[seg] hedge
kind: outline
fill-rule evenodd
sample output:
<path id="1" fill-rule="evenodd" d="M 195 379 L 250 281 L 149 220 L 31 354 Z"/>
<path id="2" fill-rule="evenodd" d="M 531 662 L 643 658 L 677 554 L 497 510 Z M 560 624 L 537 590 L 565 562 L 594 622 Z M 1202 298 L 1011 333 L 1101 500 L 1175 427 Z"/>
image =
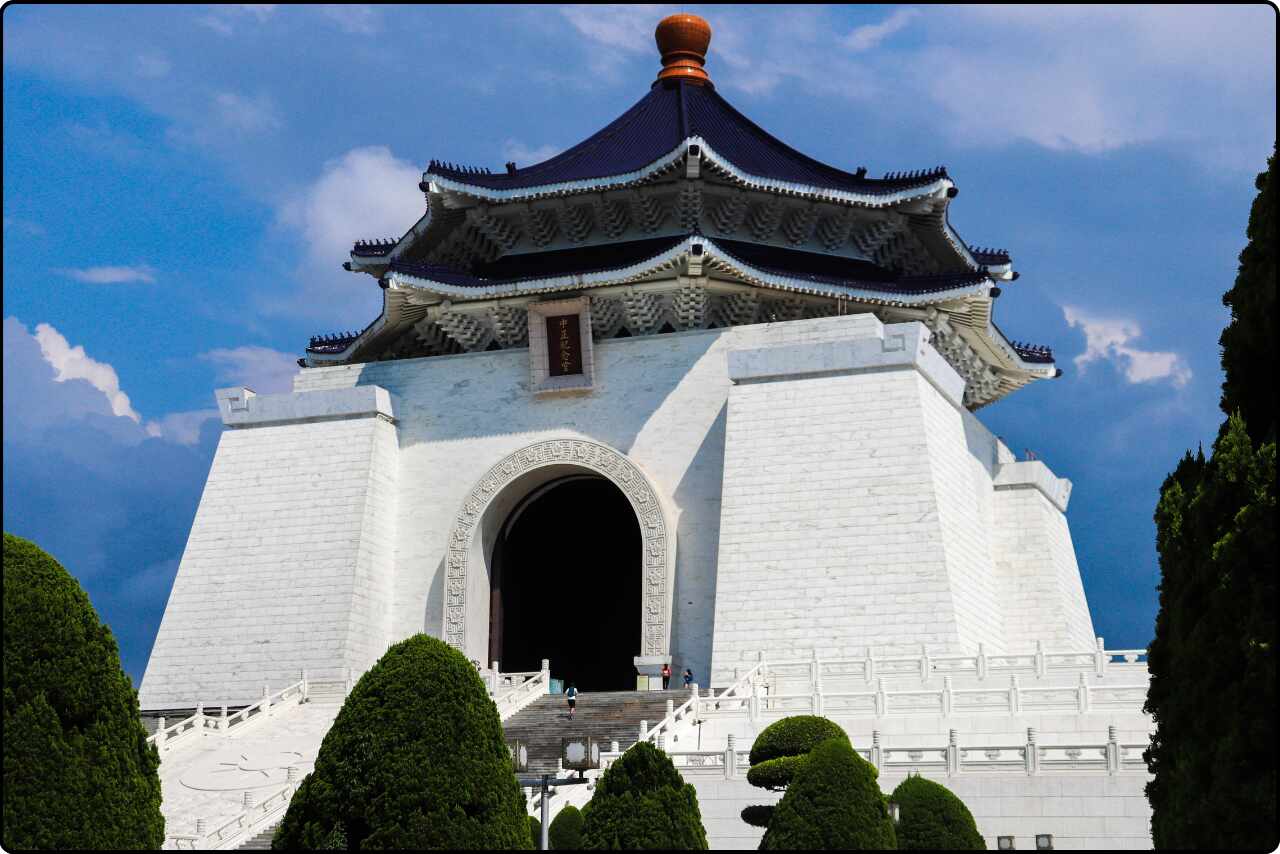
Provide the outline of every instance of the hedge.
<path id="1" fill-rule="evenodd" d="M 582 848 L 582 840 L 583 816 L 582 812 L 572 805 L 563 807 L 552 821 L 549 830 L 549 845 L 554 850 L 576 850 Z"/>
<path id="2" fill-rule="evenodd" d="M 593 797 L 583 815 L 582 849 L 647 849 L 706 850 L 708 845 L 694 788 L 682 779 L 668 756 L 646 741 L 634 745 L 601 775 Z"/>
<path id="3" fill-rule="evenodd" d="M 963 802 L 947 788 L 935 782 L 919 776 L 911 776 L 898 785 L 889 799 L 899 804 L 899 822 L 896 830 L 899 848 L 921 850 L 986 850 L 985 841 L 977 829 L 974 818 Z"/>
<path id="4" fill-rule="evenodd" d="M 894 830 L 885 799 L 878 789 L 876 769 L 856 754 L 846 739 L 835 738 L 823 742 L 812 750 L 775 810 L 760 846 L 761 850 L 868 850 L 891 849 L 896 847 Z"/>
<path id="5" fill-rule="evenodd" d="M 3 551 L 3 765 L 3 847 L 8 850 L 40 848 L 79 849 L 159 849 L 164 840 L 158 753 L 141 723 L 136 691 L 121 665 L 117 644 L 109 628 L 101 622 L 81 585 L 54 559 L 30 541 L 5 533 Z"/>
<path id="6" fill-rule="evenodd" d="M 533 849 L 538 850 L 541 846 L 541 823 L 540 819 L 532 815 L 528 815 L 528 826 L 530 838 Z"/>
<path id="7" fill-rule="evenodd" d="M 436 639 L 420 634 L 394 645 L 356 684 L 321 745 L 313 771 L 301 783 L 274 838 L 273 848 L 322 849 L 340 834 L 351 848 L 387 848 L 530 849 L 529 824 L 497 712 L 473 666 L 456 650 Z"/>

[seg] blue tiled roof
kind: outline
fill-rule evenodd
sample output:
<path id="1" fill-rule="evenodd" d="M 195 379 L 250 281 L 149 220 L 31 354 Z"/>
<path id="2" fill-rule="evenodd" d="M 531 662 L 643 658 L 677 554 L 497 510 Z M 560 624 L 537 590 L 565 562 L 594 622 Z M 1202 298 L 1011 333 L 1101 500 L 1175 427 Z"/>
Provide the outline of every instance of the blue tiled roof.
<path id="1" fill-rule="evenodd" d="M 472 272 L 461 271 L 447 266 L 417 264 L 397 259 L 391 262 L 389 270 L 447 285 L 468 288 L 510 284 L 524 280 L 597 273 L 629 267 L 660 255 L 696 235 L 687 234 L 624 243 L 503 257 Z M 983 272 L 916 277 L 902 276 L 866 261 L 731 240 L 715 239 L 714 243 L 729 259 L 761 272 L 828 284 L 848 286 L 889 294 L 918 295 L 974 285 L 987 279 Z"/>
<path id="2" fill-rule="evenodd" d="M 830 167 L 791 148 L 745 117 L 709 86 L 679 81 L 656 83 L 648 94 L 613 122 L 584 141 L 546 161 L 502 174 L 432 161 L 427 174 L 490 190 L 514 190 L 621 175 L 642 169 L 675 150 L 686 138 L 701 137 L 716 153 L 747 174 L 768 179 L 866 194 L 889 193 L 925 185 L 947 176 L 943 167 L 914 173 L 897 173 L 878 179 L 865 177 L 865 169 L 855 174 Z"/>

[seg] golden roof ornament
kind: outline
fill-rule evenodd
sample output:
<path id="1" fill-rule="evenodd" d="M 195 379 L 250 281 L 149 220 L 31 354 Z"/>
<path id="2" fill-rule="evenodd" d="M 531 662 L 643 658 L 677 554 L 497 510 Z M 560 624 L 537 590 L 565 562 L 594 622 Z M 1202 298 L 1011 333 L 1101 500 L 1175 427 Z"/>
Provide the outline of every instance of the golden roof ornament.
<path id="1" fill-rule="evenodd" d="M 679 13 L 667 17 L 660 22 L 655 31 L 655 37 L 664 67 L 658 75 L 658 80 L 681 79 L 700 85 L 710 83 L 710 79 L 703 67 L 711 36 L 711 27 L 702 17 L 686 13 Z"/>

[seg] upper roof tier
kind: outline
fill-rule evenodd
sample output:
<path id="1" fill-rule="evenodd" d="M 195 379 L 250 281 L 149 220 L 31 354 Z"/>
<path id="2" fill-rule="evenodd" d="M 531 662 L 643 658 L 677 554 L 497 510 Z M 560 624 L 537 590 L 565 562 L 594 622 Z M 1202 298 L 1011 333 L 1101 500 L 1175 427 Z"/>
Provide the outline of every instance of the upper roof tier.
<path id="1" fill-rule="evenodd" d="M 862 168 L 853 174 L 828 166 L 788 146 L 740 113 L 706 82 L 679 78 L 656 81 L 648 94 L 606 127 L 564 152 L 538 164 L 501 173 L 457 167 L 432 160 L 423 181 L 458 191 L 476 190 L 478 195 L 512 197 L 594 189 L 635 182 L 665 170 L 695 144 L 707 150 L 694 151 L 744 183 L 815 195 L 839 194 L 872 199 L 940 185 L 951 186 L 944 167 L 870 179 Z"/>

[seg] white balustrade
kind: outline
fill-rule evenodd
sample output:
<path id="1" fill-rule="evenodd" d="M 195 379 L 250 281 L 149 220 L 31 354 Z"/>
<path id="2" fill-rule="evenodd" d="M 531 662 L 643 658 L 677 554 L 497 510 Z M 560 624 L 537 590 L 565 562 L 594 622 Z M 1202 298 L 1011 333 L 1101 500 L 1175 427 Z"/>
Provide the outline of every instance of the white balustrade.
<path id="1" fill-rule="evenodd" d="M 220 716 L 205 715 L 203 703 L 199 703 L 194 714 L 166 727 L 164 717 L 158 718 L 158 731 L 146 740 L 155 745 L 165 754 L 179 743 L 192 740 L 194 736 L 208 730 L 220 733 L 226 733 L 233 728 L 241 727 L 248 722 L 255 722 L 264 717 L 269 716 L 272 705 L 300 704 L 306 700 L 308 683 L 304 672 L 303 679 L 271 695 L 264 686 L 264 696 L 256 703 L 245 707 L 229 716 L 226 705 L 222 703 Z"/>

